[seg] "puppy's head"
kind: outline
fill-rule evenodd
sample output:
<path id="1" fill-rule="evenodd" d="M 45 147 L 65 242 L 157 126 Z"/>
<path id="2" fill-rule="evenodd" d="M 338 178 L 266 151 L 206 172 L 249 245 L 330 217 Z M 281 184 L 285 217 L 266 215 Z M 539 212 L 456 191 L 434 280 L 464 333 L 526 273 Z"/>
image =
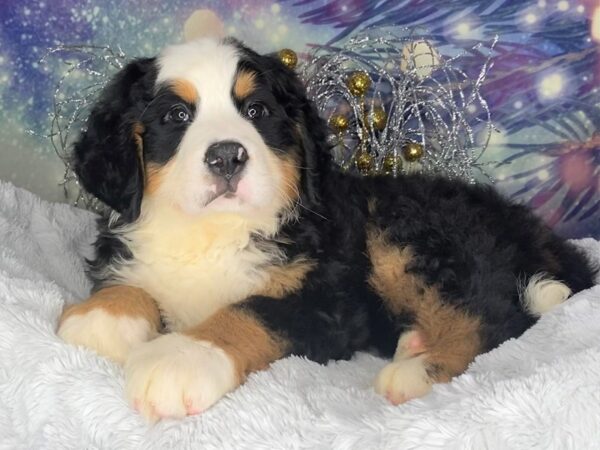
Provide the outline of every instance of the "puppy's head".
<path id="1" fill-rule="evenodd" d="M 319 177 L 328 164 L 328 153 L 325 147 L 325 126 L 296 76 L 275 57 L 259 55 L 233 40 L 218 41 L 206 39 L 169 47 L 156 58 L 134 60 L 122 70 L 105 90 L 88 120 L 88 128 L 75 146 L 74 159 L 75 169 L 84 187 L 130 222 L 138 219 L 145 200 L 154 199 L 195 218 L 221 211 L 251 217 L 282 217 L 298 203 L 314 203 L 318 199 Z"/>

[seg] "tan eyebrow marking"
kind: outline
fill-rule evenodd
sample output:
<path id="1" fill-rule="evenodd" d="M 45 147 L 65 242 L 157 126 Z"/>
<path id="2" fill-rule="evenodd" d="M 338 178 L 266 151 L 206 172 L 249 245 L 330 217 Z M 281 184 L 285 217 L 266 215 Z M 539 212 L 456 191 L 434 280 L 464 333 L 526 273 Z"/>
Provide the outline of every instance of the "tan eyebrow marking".
<path id="1" fill-rule="evenodd" d="M 178 96 L 185 101 L 190 104 L 196 104 L 198 100 L 199 96 L 197 91 L 193 84 L 186 80 L 182 79 L 178 79 L 171 82 L 170 86 L 173 92 Z"/>
<path id="2" fill-rule="evenodd" d="M 238 73 L 235 81 L 233 91 L 236 98 L 241 99 L 246 97 L 254 91 L 256 87 L 256 73 L 248 71 L 242 71 Z"/>

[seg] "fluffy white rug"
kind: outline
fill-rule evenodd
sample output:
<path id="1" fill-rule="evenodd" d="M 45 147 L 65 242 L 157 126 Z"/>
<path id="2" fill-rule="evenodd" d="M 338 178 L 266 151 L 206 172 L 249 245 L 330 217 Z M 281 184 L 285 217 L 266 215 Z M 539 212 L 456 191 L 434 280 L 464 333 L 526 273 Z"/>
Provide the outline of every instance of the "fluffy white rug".
<path id="1" fill-rule="evenodd" d="M 430 396 L 399 407 L 390 406 L 371 389 L 372 379 L 385 361 L 362 353 L 349 362 L 334 362 L 324 366 L 294 356 L 273 364 L 269 370 L 252 375 L 247 383 L 201 416 L 178 421 L 164 421 L 150 428 L 124 402 L 122 369 L 86 349 L 65 345 L 54 333 L 62 306 L 85 298 L 90 286 L 83 273 L 83 258 L 90 255 L 94 232 L 93 214 L 64 205 L 47 203 L 24 191 L 0 182 L 0 449 L 93 449 L 213 448 L 284 449 L 292 448 L 421 449 L 581 449 L 598 448 L 600 441 L 600 285 L 581 293 L 547 315 L 521 337 L 477 358 L 466 374 L 446 385 L 438 385 Z M 600 242 L 590 239 L 577 242 L 600 261 Z"/>

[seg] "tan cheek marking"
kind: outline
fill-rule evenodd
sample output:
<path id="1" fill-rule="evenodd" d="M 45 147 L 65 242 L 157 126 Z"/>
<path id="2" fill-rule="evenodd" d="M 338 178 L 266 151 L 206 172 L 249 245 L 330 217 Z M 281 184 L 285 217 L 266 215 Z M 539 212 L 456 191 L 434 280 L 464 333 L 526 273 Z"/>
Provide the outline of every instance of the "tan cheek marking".
<path id="1" fill-rule="evenodd" d="M 288 264 L 280 266 L 271 266 L 267 271 L 269 278 L 266 284 L 253 294 L 280 299 L 288 295 L 298 291 L 302 288 L 306 275 L 315 268 L 316 264 L 314 261 L 302 258 L 299 258 Z"/>
<path id="2" fill-rule="evenodd" d="M 292 205 L 299 197 L 300 193 L 300 173 L 298 165 L 294 157 L 287 157 L 282 159 L 278 159 L 279 168 L 281 175 L 282 185 L 280 190 L 288 206 Z"/>
<path id="3" fill-rule="evenodd" d="M 188 103 L 192 105 L 198 103 L 199 96 L 197 91 L 194 85 L 190 82 L 186 80 L 182 79 L 178 79 L 171 82 L 171 90 L 179 97 Z"/>
<path id="4" fill-rule="evenodd" d="M 371 286 L 381 297 L 394 314 L 405 312 L 413 313 L 416 319 L 415 330 L 419 332 L 425 348 L 429 374 L 437 381 L 447 381 L 452 377 L 465 371 L 469 364 L 481 350 L 481 343 L 479 333 L 481 324 L 479 319 L 443 303 L 439 292 L 435 287 L 426 286 L 420 278 L 406 272 L 406 268 L 413 257 L 410 247 L 400 248 L 388 242 L 380 230 L 368 230 L 367 250 L 373 266 L 373 271 L 368 280 Z"/>
<path id="5" fill-rule="evenodd" d="M 185 333 L 192 338 L 211 342 L 226 352 L 234 360 L 237 382 L 241 384 L 249 373 L 264 369 L 272 362 L 283 357 L 287 344 L 284 340 L 274 335 L 262 326 L 259 321 L 244 312 L 230 308 L 225 308 L 212 316 L 200 325 Z"/>
<path id="6" fill-rule="evenodd" d="M 72 305 L 65 310 L 60 320 L 60 324 L 69 317 L 80 314 L 85 314 L 94 310 L 100 309 L 113 316 L 126 316 L 134 318 L 144 318 L 158 329 L 160 325 L 160 313 L 156 304 L 152 298 L 144 291 L 138 288 L 128 286 L 118 285 L 104 288 L 96 292 L 87 300 L 80 304 Z"/>
<path id="7" fill-rule="evenodd" d="M 169 163 L 162 165 L 154 163 L 148 163 L 146 167 L 146 174 L 145 193 L 150 195 L 155 193 L 160 187 L 163 184 L 169 168 Z"/>
<path id="8" fill-rule="evenodd" d="M 248 97 L 256 88 L 256 73 L 247 71 L 243 71 L 238 74 L 236 79 L 234 85 L 233 91 L 236 98 L 241 99 Z"/>

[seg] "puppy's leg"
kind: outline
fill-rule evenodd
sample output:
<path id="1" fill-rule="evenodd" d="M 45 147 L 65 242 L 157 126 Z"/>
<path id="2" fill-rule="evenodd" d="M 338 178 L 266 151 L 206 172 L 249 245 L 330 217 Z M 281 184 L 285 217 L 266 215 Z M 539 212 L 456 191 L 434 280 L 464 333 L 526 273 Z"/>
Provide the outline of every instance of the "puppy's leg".
<path id="1" fill-rule="evenodd" d="M 401 335 L 399 339 L 393 361 L 380 372 L 375 381 L 375 389 L 396 404 L 427 394 L 434 382 L 447 382 L 453 377 L 463 372 L 481 350 L 480 339 L 480 320 L 468 314 L 444 301 L 440 292 L 433 286 L 427 286 L 420 277 L 407 270 L 414 257 L 410 247 L 401 246 L 389 241 L 383 232 L 376 230 L 370 230 L 367 245 L 372 267 L 369 283 L 391 315 L 397 317 L 409 315 L 414 321 L 412 328 Z"/>
<path id="2" fill-rule="evenodd" d="M 284 355 L 286 343 L 262 324 L 256 315 L 235 307 L 228 307 L 218 312 L 201 324 L 184 332 L 164 335 L 133 350 L 125 366 L 126 376 L 126 389 L 129 400 L 144 416 L 153 421 L 164 417 L 180 417 L 204 411 L 224 395 L 242 383 L 250 372 L 266 368 L 270 363 Z"/>
<path id="3" fill-rule="evenodd" d="M 366 325 L 358 308 L 346 305 L 335 308 L 330 299 L 319 294 L 323 289 L 313 292 L 294 294 L 277 299 L 264 296 L 256 296 L 221 310 L 199 325 L 184 332 L 162 336 L 133 350 L 125 366 L 126 389 L 129 400 L 147 419 L 156 420 L 165 417 L 180 417 L 201 412 L 242 383 L 250 373 L 266 368 L 274 361 L 290 354 L 302 355 L 319 362 L 325 362 L 330 359 L 349 358 L 357 348 L 364 345 L 369 335 L 363 332 Z M 321 302 L 310 302 L 311 296 L 320 295 Z"/>
<path id="4" fill-rule="evenodd" d="M 375 381 L 375 390 L 385 396 L 395 405 L 426 395 L 431 389 L 433 382 L 448 382 L 451 378 L 464 372 L 470 363 L 481 350 L 479 334 L 479 321 L 441 304 L 435 313 L 429 316 L 417 318 L 417 323 L 414 328 L 402 334 L 399 339 L 397 349 L 392 362 L 382 369 Z"/>
<path id="5" fill-rule="evenodd" d="M 133 347 L 153 338 L 157 335 L 160 324 L 160 314 L 157 306 L 151 297 L 141 289 L 127 286 L 113 286 L 99 290 L 95 293 L 85 302 L 68 307 L 64 312 L 60 320 L 57 334 L 68 343 L 85 346 L 119 363 L 123 363 Z"/>

